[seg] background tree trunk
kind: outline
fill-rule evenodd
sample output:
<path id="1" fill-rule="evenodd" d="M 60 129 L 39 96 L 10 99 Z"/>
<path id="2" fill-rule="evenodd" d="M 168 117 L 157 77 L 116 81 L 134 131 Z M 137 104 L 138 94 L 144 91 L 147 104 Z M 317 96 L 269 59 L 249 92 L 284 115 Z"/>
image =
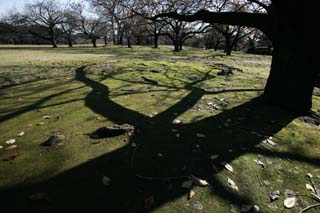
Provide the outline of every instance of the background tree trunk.
<path id="1" fill-rule="evenodd" d="M 96 39 L 94 38 L 91 39 L 94 49 L 95 48 L 97 47 L 96 43 Z"/>
<path id="2" fill-rule="evenodd" d="M 158 48 L 158 44 L 159 36 L 156 34 L 155 33 L 154 40 L 154 48 Z"/>

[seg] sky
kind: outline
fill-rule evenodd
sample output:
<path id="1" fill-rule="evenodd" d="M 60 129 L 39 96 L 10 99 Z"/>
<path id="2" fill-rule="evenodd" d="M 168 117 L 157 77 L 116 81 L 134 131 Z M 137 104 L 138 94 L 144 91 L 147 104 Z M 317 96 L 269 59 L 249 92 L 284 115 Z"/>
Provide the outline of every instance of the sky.
<path id="1" fill-rule="evenodd" d="M 14 8 L 18 9 L 18 10 L 22 8 L 23 8 L 24 3 L 29 2 L 29 0 L 0 0 L 0 17 L 4 16 L 7 12 Z"/>
<path id="2" fill-rule="evenodd" d="M 34 1 L 32 0 L 0 0 L 0 17 L 2 17 L 6 15 L 9 11 L 13 9 L 17 9 L 18 11 L 22 9 L 25 3 L 29 3 Z M 68 3 L 66 2 L 70 2 L 70 0 L 56 0 L 58 1 Z M 80 0 L 72 0 L 75 1 L 82 1 Z"/>

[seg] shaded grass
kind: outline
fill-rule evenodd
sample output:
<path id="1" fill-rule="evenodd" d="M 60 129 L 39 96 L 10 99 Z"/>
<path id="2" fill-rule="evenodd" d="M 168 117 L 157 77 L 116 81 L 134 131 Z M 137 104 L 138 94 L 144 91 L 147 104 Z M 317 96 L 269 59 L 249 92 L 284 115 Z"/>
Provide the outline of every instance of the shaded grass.
<path id="1" fill-rule="evenodd" d="M 319 177 L 319 127 L 307 125 L 297 120 L 291 115 L 276 109 L 261 105 L 258 100 L 251 100 L 261 94 L 268 72 L 267 57 L 237 54 L 230 58 L 221 57 L 219 53 L 201 51 L 192 49 L 173 55 L 167 47 L 157 50 L 141 47 L 128 50 L 124 48 L 108 47 L 95 50 L 89 48 L 59 49 L 54 51 L 55 57 L 51 58 L 51 49 L 24 49 L 25 52 L 33 51 L 48 55 L 52 63 L 70 64 L 70 72 L 67 77 L 59 78 L 53 76 L 48 79 L 9 88 L 1 90 L 0 123 L 1 146 L 10 138 L 17 138 L 18 149 L 10 152 L 0 151 L 1 158 L 17 153 L 17 158 L 10 162 L 0 162 L 0 196 L 4 202 L 4 212 L 9 211 L 29 210 L 35 211 L 88 210 L 96 212 L 141 212 L 144 198 L 152 193 L 155 197 L 154 212 L 195 212 L 194 203 L 199 200 L 204 207 L 203 212 L 231 212 L 231 205 L 258 204 L 263 212 L 294 212 L 310 203 L 309 199 L 301 198 L 297 207 L 293 210 L 284 210 L 282 203 L 284 196 L 275 203 L 277 210 L 271 209 L 268 195 L 271 191 L 279 189 L 283 192 L 287 189 L 307 194 L 305 174 L 310 172 Z M 122 136 L 110 139 L 102 139 L 99 144 L 94 144 L 85 134 L 112 123 L 128 123 L 136 125 L 137 133 L 134 137 Z M 186 198 L 188 192 L 180 187 L 184 178 L 173 181 L 146 181 L 135 177 L 136 174 L 152 177 L 162 178 L 195 174 L 207 179 L 212 185 L 207 188 L 195 188 L 196 195 L 190 202 Z M 55 149 L 46 149 L 38 145 L 57 130 L 66 134 L 65 146 Z M 217 68 L 213 63 L 223 63 L 243 69 L 245 73 L 237 73 L 229 78 L 216 75 Z M 255 131 L 265 135 L 273 135 L 278 146 L 265 145 L 250 131 Z M 51 202 L 32 202 L 27 197 L 36 192 L 46 192 Z M 214 154 L 219 154 L 220 158 L 214 162 L 220 171 L 215 176 L 210 164 L 209 157 Z M 227 177 L 233 179 L 239 187 L 239 192 L 234 191 L 226 184 Z M 133 168 L 131 169 L 132 141 L 138 144 Z M 109 176 L 112 181 L 111 187 L 104 187 L 100 181 L 104 175 Z M 71 59 L 65 58 L 66 54 L 74 55 L 78 54 L 87 60 L 76 62 Z M 235 169 L 235 173 L 230 173 L 221 166 L 222 161 L 230 163 Z M 141 75 L 157 80 L 159 85 L 155 86 L 143 81 Z M 262 169 L 253 162 L 256 158 L 266 163 L 266 168 Z M 314 111 L 319 110 L 320 97 L 314 96 Z M 208 101 L 221 106 L 220 110 L 208 108 Z M 173 123 L 174 119 L 179 119 L 184 122 L 179 125 Z M 20 64 L 21 73 L 30 69 Z M 68 71 L 63 68 L 59 71 L 63 77 Z M 21 131 L 26 131 L 25 137 L 16 136 Z M 197 132 L 205 134 L 205 138 L 196 137 Z M 180 134 L 180 138 L 171 130 L 176 128 Z M 52 119 L 44 120 L 43 115 L 50 115 Z M 149 70 L 157 70 L 161 73 L 153 73 Z M 36 126 L 42 121 L 46 125 Z M 162 153 L 163 157 L 159 158 L 157 153 Z M 61 121 L 55 118 L 62 115 Z M 21 62 L 17 58 L 11 61 Z M 37 68 L 33 71 L 37 76 Z M 116 57 L 110 56 L 111 51 Z M 7 50 L 1 50 L 4 55 Z M 228 104 L 223 106 L 225 100 Z"/>

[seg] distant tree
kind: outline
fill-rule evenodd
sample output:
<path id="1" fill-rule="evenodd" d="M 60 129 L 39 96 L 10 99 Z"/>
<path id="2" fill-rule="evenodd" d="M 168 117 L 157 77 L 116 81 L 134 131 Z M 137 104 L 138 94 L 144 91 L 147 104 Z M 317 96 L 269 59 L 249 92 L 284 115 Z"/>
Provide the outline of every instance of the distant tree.
<path id="1" fill-rule="evenodd" d="M 53 47 L 56 48 L 57 46 L 57 34 L 58 36 L 57 29 L 58 25 L 63 22 L 64 15 L 60 7 L 55 0 L 39 0 L 41 1 L 36 1 L 32 3 L 26 3 L 23 12 L 19 16 L 19 23 L 24 25 L 29 28 L 31 33 L 43 39 L 50 41 Z"/>
<path id="2" fill-rule="evenodd" d="M 73 10 L 78 20 L 77 23 L 78 28 L 85 36 L 87 38 L 91 40 L 93 47 L 97 47 L 97 43 L 96 45 L 97 40 L 105 36 L 105 32 L 106 24 L 103 17 L 97 13 L 89 12 L 89 10 L 86 11 L 86 8 L 84 4 L 77 3 L 79 4 L 73 4 Z"/>
<path id="3" fill-rule="evenodd" d="M 78 19 L 75 12 L 72 8 L 67 8 L 65 11 L 64 9 L 63 18 L 60 25 L 63 32 L 64 37 L 68 43 L 69 47 L 73 47 L 74 37 L 75 34 L 78 27 Z"/>
<path id="4" fill-rule="evenodd" d="M 128 27 L 127 21 L 128 9 L 129 8 L 123 7 L 123 4 L 129 3 L 129 1 L 123 0 L 89 0 L 92 6 L 93 6 L 101 11 L 104 11 L 105 17 L 110 23 L 111 28 L 112 32 L 113 42 L 114 44 L 123 45 L 124 36 L 125 32 L 130 38 L 131 34 L 127 29 L 124 28 Z"/>

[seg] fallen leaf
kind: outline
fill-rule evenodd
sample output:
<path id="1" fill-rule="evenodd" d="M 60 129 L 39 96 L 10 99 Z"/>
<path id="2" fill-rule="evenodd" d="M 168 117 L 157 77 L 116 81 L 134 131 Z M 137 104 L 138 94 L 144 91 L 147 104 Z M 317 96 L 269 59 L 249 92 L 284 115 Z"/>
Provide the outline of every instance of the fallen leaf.
<path id="1" fill-rule="evenodd" d="M 3 146 L 0 146 L 0 149 L 3 149 Z"/>
<path id="2" fill-rule="evenodd" d="M 239 190 L 237 185 L 236 185 L 234 181 L 229 178 L 227 180 L 229 185 L 232 186 L 230 187 L 236 191 L 238 191 Z"/>
<path id="3" fill-rule="evenodd" d="M 192 175 L 190 176 L 193 183 L 194 184 L 200 186 L 207 186 L 210 184 L 205 180 L 201 179 L 195 176 Z"/>
<path id="4" fill-rule="evenodd" d="M 17 141 L 14 139 L 9 139 L 11 140 L 7 140 L 6 143 L 6 144 L 11 145 L 9 144 L 13 144 Z"/>
<path id="5" fill-rule="evenodd" d="M 2 159 L 2 161 L 9 161 L 13 160 L 18 156 L 16 155 L 12 155 L 8 157 Z"/>
<path id="6" fill-rule="evenodd" d="M 184 182 L 183 182 L 181 186 L 182 188 L 186 188 L 187 189 L 192 187 L 193 181 L 192 180 L 188 180 Z"/>
<path id="7" fill-rule="evenodd" d="M 190 190 L 190 192 L 188 194 L 188 200 L 190 200 L 195 194 L 196 193 L 192 190 Z"/>
<path id="8" fill-rule="evenodd" d="M 234 171 L 232 166 L 229 164 L 225 162 L 222 163 L 227 170 L 231 172 L 233 172 Z"/>
<path id="9" fill-rule="evenodd" d="M 217 173 L 219 172 L 219 169 L 215 164 L 211 163 L 212 168 L 216 174 Z"/>
<path id="10" fill-rule="evenodd" d="M 33 125 L 34 124 L 30 124 L 26 125 L 26 127 L 32 127 Z"/>
<path id="11" fill-rule="evenodd" d="M 307 177 L 311 179 L 312 177 L 313 179 L 313 175 L 311 173 L 307 173 Z"/>
<path id="12" fill-rule="evenodd" d="M 280 191 L 278 190 L 276 191 L 274 191 L 269 194 L 270 201 L 272 202 L 276 200 L 280 197 Z"/>
<path id="13" fill-rule="evenodd" d="M 290 197 L 292 198 L 288 198 L 284 200 L 284 204 L 285 208 L 288 208 L 289 209 L 294 207 L 296 203 L 296 198 L 294 197 Z"/>
<path id="14" fill-rule="evenodd" d="M 253 207 L 252 205 L 241 205 L 240 212 L 242 213 L 246 213 L 251 211 Z"/>
<path id="15" fill-rule="evenodd" d="M 144 207 L 145 209 L 149 209 L 153 206 L 155 202 L 154 195 L 151 195 L 147 197 L 144 199 Z"/>
<path id="16" fill-rule="evenodd" d="M 199 138 L 205 138 L 206 136 L 206 135 L 201 133 L 197 133 L 196 136 Z"/>
<path id="17" fill-rule="evenodd" d="M 17 148 L 17 145 L 11 145 L 7 147 L 4 149 L 6 151 L 13 150 Z"/>
<path id="18" fill-rule="evenodd" d="M 47 199 L 47 194 L 42 192 L 38 192 L 38 193 L 33 194 L 29 196 L 29 199 L 33 201 L 44 200 L 42 199 Z"/>
<path id="19" fill-rule="evenodd" d="M 210 156 L 211 161 L 212 160 L 216 160 L 215 159 L 219 158 L 219 155 L 214 155 Z"/>
<path id="20" fill-rule="evenodd" d="M 41 118 L 45 119 L 49 119 L 52 118 L 48 115 L 46 115 Z"/>
<path id="21" fill-rule="evenodd" d="M 196 201 L 194 205 L 194 208 L 198 210 L 202 210 L 203 209 L 203 205 L 198 201 Z"/>
<path id="22" fill-rule="evenodd" d="M 44 125 L 46 123 L 41 122 L 36 124 L 38 125 L 36 126 Z"/>
<path id="23" fill-rule="evenodd" d="M 178 124 L 182 123 L 182 121 L 177 119 L 173 121 L 174 124 Z"/>
<path id="24" fill-rule="evenodd" d="M 254 160 L 255 163 L 263 168 L 265 168 L 265 164 L 263 162 L 259 160 Z"/>
<path id="25" fill-rule="evenodd" d="M 271 146 L 275 146 L 277 144 L 271 140 L 273 139 L 270 139 L 270 137 L 262 141 L 263 143 L 273 145 Z M 271 136 L 271 138 L 272 138 L 272 137 Z"/>
<path id="26" fill-rule="evenodd" d="M 260 212 L 260 210 L 259 206 L 255 205 L 253 207 L 253 212 Z"/>
<path id="27" fill-rule="evenodd" d="M 102 182 L 105 186 L 109 186 L 111 181 L 111 179 L 109 177 L 105 176 L 102 178 Z"/>
<path id="28" fill-rule="evenodd" d="M 306 184 L 306 188 L 314 193 L 316 193 L 315 188 L 314 190 L 314 186 L 313 188 L 310 184 Z"/>
<path id="29" fill-rule="evenodd" d="M 97 122 L 98 121 L 101 121 L 102 119 L 102 118 L 98 116 L 99 117 L 96 117 Z"/>
<path id="30" fill-rule="evenodd" d="M 24 135 L 25 133 L 23 131 L 19 133 L 18 136 L 20 136 L 20 137 Z"/>

